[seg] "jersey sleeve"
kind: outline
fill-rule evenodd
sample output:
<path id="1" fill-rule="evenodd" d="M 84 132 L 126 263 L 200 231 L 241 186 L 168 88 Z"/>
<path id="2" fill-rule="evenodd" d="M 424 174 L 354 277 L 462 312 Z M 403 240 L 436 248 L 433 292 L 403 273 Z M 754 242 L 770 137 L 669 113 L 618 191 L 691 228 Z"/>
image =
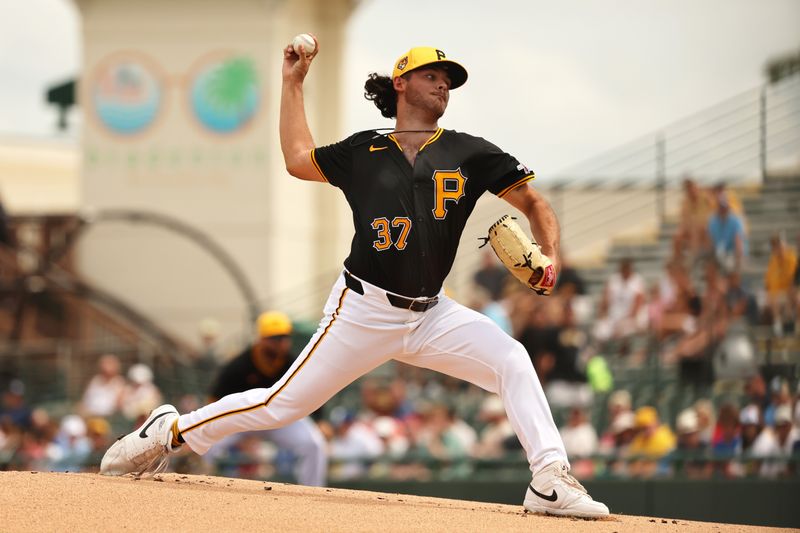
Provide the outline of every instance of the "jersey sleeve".
<path id="1" fill-rule="evenodd" d="M 315 148 L 311 152 L 312 162 L 317 170 L 326 181 L 335 186 L 341 188 L 345 187 L 348 183 L 352 174 L 353 164 L 353 153 L 354 147 L 353 136 L 337 143 Z"/>
<path id="2" fill-rule="evenodd" d="M 512 156 L 491 143 L 481 139 L 482 146 L 478 151 L 477 160 L 473 162 L 479 172 L 485 178 L 486 189 L 501 198 L 515 188 L 534 179 L 536 175 Z"/>

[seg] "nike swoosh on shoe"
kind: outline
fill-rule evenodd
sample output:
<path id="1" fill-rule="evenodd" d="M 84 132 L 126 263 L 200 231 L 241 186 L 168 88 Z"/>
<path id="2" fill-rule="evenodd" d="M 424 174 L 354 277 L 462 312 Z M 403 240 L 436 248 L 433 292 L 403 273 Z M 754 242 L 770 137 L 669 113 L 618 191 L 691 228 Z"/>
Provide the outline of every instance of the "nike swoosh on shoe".
<path id="1" fill-rule="evenodd" d="M 532 484 L 529 484 L 529 487 L 536 496 L 549 502 L 553 502 L 557 501 L 558 497 L 556 492 L 553 488 L 551 496 L 546 495 L 537 491 Z"/>
<path id="2" fill-rule="evenodd" d="M 139 438 L 148 438 L 147 430 L 160 418 L 167 415 L 174 413 L 173 411 L 169 411 L 162 413 L 155 417 L 143 428 L 139 434 Z"/>

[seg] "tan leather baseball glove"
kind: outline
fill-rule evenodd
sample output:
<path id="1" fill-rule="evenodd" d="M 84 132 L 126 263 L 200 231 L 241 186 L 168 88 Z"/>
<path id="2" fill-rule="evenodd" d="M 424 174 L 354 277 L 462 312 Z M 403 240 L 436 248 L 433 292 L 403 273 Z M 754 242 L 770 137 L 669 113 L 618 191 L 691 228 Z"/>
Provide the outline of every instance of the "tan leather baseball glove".
<path id="1" fill-rule="evenodd" d="M 488 241 L 501 261 L 515 277 L 540 295 L 550 295 L 555 285 L 556 279 L 555 268 L 551 259 L 542 253 L 539 245 L 525 234 L 520 226 L 509 215 L 505 215 L 489 228 L 488 235 Z"/>

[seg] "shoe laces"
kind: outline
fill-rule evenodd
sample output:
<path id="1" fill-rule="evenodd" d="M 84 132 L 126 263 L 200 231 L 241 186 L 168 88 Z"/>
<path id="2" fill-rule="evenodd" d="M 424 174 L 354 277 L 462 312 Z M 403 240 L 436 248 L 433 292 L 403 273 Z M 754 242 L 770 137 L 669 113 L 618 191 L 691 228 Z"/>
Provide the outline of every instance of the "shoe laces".
<path id="1" fill-rule="evenodd" d="M 569 473 L 566 467 L 562 465 L 556 469 L 558 470 L 557 476 L 561 478 L 564 483 L 575 488 L 588 495 L 588 492 L 578 480 Z"/>
<path id="2" fill-rule="evenodd" d="M 165 446 L 134 476 L 138 479 L 144 477 L 152 477 L 165 471 L 169 464 L 169 453 L 168 448 Z"/>

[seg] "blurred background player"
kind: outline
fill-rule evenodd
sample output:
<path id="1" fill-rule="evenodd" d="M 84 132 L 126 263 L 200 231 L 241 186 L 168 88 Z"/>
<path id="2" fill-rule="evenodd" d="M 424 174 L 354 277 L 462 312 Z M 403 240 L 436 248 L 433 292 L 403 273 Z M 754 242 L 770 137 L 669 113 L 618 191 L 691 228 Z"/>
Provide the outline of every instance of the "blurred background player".
<path id="1" fill-rule="evenodd" d="M 268 388 L 275 384 L 287 371 L 294 359 L 292 352 L 292 324 L 287 315 L 276 311 L 261 313 L 256 324 L 256 340 L 221 368 L 211 389 L 209 401 L 215 401 L 225 396 L 255 388 Z M 255 435 L 272 442 L 280 448 L 289 452 L 296 458 L 294 474 L 299 484 L 311 486 L 323 486 L 326 482 L 328 459 L 324 436 L 310 418 L 306 417 L 281 428 L 254 432 L 234 434 L 218 442 L 205 457 L 208 461 L 218 459 L 244 438 Z"/>

